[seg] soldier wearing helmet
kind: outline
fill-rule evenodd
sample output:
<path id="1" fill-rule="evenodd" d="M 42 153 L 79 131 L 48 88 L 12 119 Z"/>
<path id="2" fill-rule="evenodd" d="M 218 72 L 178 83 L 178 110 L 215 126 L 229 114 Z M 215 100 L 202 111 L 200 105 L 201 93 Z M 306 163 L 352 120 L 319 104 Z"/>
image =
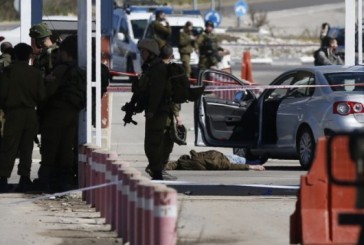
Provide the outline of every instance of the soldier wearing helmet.
<path id="1" fill-rule="evenodd" d="M 196 41 L 199 51 L 199 68 L 202 69 L 206 69 L 214 67 L 216 67 L 217 63 L 221 61 L 222 57 L 219 52 L 219 48 L 221 50 L 218 45 L 218 41 L 216 36 L 213 31 L 214 29 L 214 24 L 210 21 L 206 21 L 205 24 L 205 31 L 198 37 Z"/>
<path id="2" fill-rule="evenodd" d="M 170 27 L 163 10 L 157 10 L 155 13 L 155 17 L 156 19 L 151 23 L 150 27 L 150 31 L 151 35 L 158 43 L 160 48 L 167 44 L 172 32 L 171 27 Z"/>
<path id="3" fill-rule="evenodd" d="M 41 49 L 40 54 L 35 58 L 33 63 L 35 67 L 42 71 L 44 77 L 48 75 L 53 69 L 57 61 L 58 45 L 51 40 L 52 31 L 48 27 L 46 23 L 41 23 L 32 26 L 29 31 L 29 35 L 32 39 L 32 45 L 35 44 L 36 48 Z"/>
<path id="4" fill-rule="evenodd" d="M 167 88 L 168 90 L 167 68 L 160 57 L 160 50 L 157 41 L 153 39 L 143 39 L 139 41 L 138 46 L 143 60 L 142 73 L 137 83 L 132 83 L 132 90 L 133 94 L 130 102 L 123 107 L 131 107 L 136 108 L 134 112 L 140 112 L 144 111 L 146 120 L 145 125 L 145 131 L 144 150 L 149 162 L 148 167 L 151 171 L 151 177 L 155 180 L 163 180 L 163 173 L 165 152 L 164 147 L 165 142 L 170 137 L 166 129 L 170 123 L 170 101 L 166 94 Z M 133 122 L 126 117 L 125 117 L 123 122 L 128 123 Z"/>
<path id="5" fill-rule="evenodd" d="M 0 46 L 0 50 L 2 54 L 0 56 L 0 67 L 1 73 L 5 67 L 9 66 L 13 58 L 13 48 L 12 43 L 4 41 L 6 42 L 2 42 Z"/>

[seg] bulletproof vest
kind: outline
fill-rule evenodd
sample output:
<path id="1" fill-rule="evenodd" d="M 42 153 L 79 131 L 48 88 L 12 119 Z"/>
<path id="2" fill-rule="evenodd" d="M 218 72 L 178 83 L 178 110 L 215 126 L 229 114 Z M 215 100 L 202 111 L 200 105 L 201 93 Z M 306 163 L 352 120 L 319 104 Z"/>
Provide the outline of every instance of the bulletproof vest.
<path id="1" fill-rule="evenodd" d="M 210 34 L 204 33 L 204 38 L 202 43 L 199 49 L 201 55 L 210 56 L 215 56 L 218 50 L 218 44 L 217 39 L 215 35 L 211 33 Z"/>
<path id="2" fill-rule="evenodd" d="M 51 71 L 52 71 L 56 64 L 56 60 L 55 60 L 53 51 L 54 51 L 59 48 L 58 47 L 56 44 L 53 44 L 52 46 L 46 49 L 43 49 L 40 55 L 36 58 L 34 62 L 34 66 L 42 71 L 43 76 L 49 75 Z"/>

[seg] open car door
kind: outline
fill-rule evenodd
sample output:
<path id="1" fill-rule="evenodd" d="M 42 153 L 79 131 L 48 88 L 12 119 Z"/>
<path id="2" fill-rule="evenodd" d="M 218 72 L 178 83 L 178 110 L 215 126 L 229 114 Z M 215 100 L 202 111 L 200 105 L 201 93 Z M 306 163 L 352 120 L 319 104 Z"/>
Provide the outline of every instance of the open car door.
<path id="1" fill-rule="evenodd" d="M 194 112 L 195 124 L 195 145 L 198 146 L 238 147 L 243 148 L 248 147 L 255 143 L 257 138 L 258 126 L 257 99 L 255 95 L 252 91 L 247 89 L 250 85 L 246 84 L 231 74 L 216 70 L 205 70 L 199 74 L 198 86 L 205 85 L 205 92 L 195 104 Z"/>

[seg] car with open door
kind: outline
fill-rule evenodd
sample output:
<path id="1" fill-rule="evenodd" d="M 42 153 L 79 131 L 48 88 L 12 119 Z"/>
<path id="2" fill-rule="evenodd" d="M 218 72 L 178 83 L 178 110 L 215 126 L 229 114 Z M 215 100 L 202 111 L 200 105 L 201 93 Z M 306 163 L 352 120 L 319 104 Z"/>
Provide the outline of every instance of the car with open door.
<path id="1" fill-rule="evenodd" d="M 364 66 L 347 67 L 343 66 L 321 66 L 319 67 L 307 67 L 292 69 L 280 75 L 268 86 L 261 86 L 245 84 L 239 79 L 230 74 L 215 70 L 205 70 L 199 74 L 198 86 L 206 85 L 205 92 L 195 104 L 195 145 L 203 146 L 230 147 L 236 149 L 235 153 L 242 153 L 247 158 L 252 160 L 259 159 L 263 164 L 268 158 L 283 159 L 298 159 L 303 169 L 309 169 L 315 155 L 317 139 L 339 132 L 350 132 L 356 129 L 364 129 Z M 254 93 L 262 88 L 266 89 L 258 96 Z"/>

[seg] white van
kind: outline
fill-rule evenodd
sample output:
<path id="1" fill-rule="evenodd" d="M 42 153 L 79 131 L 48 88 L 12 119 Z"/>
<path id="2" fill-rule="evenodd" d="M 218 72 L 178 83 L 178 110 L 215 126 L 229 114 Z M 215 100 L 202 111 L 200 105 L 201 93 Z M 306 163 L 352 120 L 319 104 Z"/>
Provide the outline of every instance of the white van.
<path id="1" fill-rule="evenodd" d="M 141 60 L 137 44 L 139 40 L 142 36 L 145 28 L 152 13 L 146 12 L 128 12 L 121 8 L 118 8 L 113 10 L 113 34 L 111 38 L 111 69 L 117 71 L 133 73 L 141 73 Z"/>

